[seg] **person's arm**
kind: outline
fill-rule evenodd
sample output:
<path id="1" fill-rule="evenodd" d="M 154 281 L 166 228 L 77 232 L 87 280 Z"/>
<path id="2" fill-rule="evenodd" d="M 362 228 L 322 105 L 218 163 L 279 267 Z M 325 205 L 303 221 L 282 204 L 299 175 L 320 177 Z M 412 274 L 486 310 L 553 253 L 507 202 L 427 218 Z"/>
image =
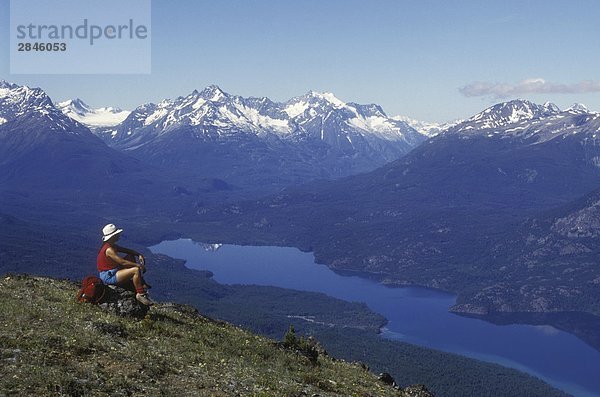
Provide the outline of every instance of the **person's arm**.
<path id="1" fill-rule="evenodd" d="M 144 256 L 140 253 L 134 250 L 116 245 L 115 243 L 113 246 L 117 252 L 121 252 L 127 254 L 138 256 L 142 265 L 146 264 L 145 263 L 145 259 Z"/>
<path id="2" fill-rule="evenodd" d="M 110 247 L 106 249 L 106 256 L 110 258 L 115 262 L 121 266 L 124 267 L 128 268 L 137 267 L 143 267 L 144 266 L 135 262 L 129 261 L 117 255 L 117 253 L 113 247 Z"/>

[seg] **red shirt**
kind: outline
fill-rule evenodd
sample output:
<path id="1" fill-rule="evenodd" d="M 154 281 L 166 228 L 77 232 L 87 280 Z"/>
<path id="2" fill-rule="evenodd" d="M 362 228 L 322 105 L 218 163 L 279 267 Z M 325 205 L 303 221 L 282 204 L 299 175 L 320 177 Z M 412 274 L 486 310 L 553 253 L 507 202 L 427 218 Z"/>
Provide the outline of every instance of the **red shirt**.
<path id="1" fill-rule="evenodd" d="M 100 250 L 98 254 L 97 261 L 97 268 L 99 272 L 104 271 L 111 270 L 117 268 L 118 264 L 112 259 L 106 255 L 106 250 L 111 247 L 111 243 L 104 243 Z"/>

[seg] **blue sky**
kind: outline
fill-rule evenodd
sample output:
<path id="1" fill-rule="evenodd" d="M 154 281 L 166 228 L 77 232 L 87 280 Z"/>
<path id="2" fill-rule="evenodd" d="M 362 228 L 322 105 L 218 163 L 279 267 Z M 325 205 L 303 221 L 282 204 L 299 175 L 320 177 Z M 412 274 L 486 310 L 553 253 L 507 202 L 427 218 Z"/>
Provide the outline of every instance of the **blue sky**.
<path id="1" fill-rule="evenodd" d="M 445 121 L 469 116 L 494 103 L 515 98 L 526 98 L 540 103 L 551 101 L 563 108 L 575 102 L 585 103 L 592 110 L 600 111 L 600 4 L 597 0 L 551 1 L 427 1 L 349 0 L 257 1 L 152 0 L 152 73 L 148 75 L 10 75 L 9 70 L 9 1 L 3 0 L 0 5 L 0 78 L 21 84 L 42 87 L 55 101 L 77 96 L 94 106 L 118 106 L 129 109 L 141 103 L 176 97 L 215 83 L 229 93 L 247 96 L 267 96 L 274 100 L 285 100 L 312 90 L 333 92 L 344 101 L 380 104 L 389 115 L 405 115 L 426 121 Z"/>

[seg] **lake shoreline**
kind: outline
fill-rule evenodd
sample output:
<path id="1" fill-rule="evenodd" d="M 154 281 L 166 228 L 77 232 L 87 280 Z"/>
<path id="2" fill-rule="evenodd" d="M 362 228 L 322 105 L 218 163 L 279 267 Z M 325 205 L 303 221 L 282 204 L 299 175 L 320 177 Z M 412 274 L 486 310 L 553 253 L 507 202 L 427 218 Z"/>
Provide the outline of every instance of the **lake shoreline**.
<path id="1" fill-rule="evenodd" d="M 458 292 L 434 286 L 415 283 L 407 281 L 403 282 L 392 280 L 385 274 L 355 270 L 341 269 L 318 260 L 310 250 L 303 248 L 268 244 L 259 245 L 248 243 L 226 242 L 218 242 L 207 239 L 203 242 L 178 234 L 173 234 L 161 240 L 155 240 L 144 242 L 145 247 L 149 247 L 166 241 L 189 240 L 192 244 L 210 246 L 233 245 L 244 247 L 269 247 L 294 248 L 304 253 L 313 255 L 313 263 L 328 268 L 336 274 L 346 277 L 358 277 L 373 281 L 387 288 L 417 288 L 447 295 L 453 297 L 454 303 L 447 308 L 448 312 L 458 316 L 477 319 L 496 325 L 524 325 L 551 326 L 575 336 L 600 353 L 600 333 L 593 332 L 600 329 L 600 316 L 585 312 L 554 311 L 550 312 L 523 312 L 519 311 L 509 312 L 497 312 L 483 306 L 466 302 L 458 304 Z M 585 321 L 576 320 L 577 327 L 570 326 L 569 322 L 561 321 L 562 322 L 550 321 L 542 322 L 539 318 L 551 318 L 565 314 L 572 317 L 581 316 Z M 498 318 L 502 318 L 503 323 L 498 323 Z"/>
<path id="2" fill-rule="evenodd" d="M 391 281 L 386 274 L 342 269 L 315 261 L 316 264 L 325 266 L 337 274 L 344 276 L 356 276 L 371 280 L 389 288 L 419 288 L 445 294 L 454 297 L 454 304 L 448 307 L 448 312 L 460 316 L 477 319 L 497 325 L 523 325 L 550 326 L 573 335 L 581 340 L 600 353 L 600 333 L 594 334 L 593 330 L 600 330 L 600 317 L 587 312 L 560 311 L 538 312 L 531 311 L 527 312 L 518 311 L 510 312 L 491 311 L 488 307 L 475 304 L 467 303 L 458 304 L 458 293 L 453 291 L 437 287 L 408 282 Z M 571 318 L 587 319 L 587 325 L 583 331 L 581 329 L 582 325 L 580 321 L 575 320 L 578 324 L 578 328 L 569 326 L 569 322 L 563 321 L 559 322 L 550 320 L 562 316 L 567 316 Z M 549 319 L 544 322 L 543 318 Z M 306 253 L 311 252 L 299 250 Z"/>

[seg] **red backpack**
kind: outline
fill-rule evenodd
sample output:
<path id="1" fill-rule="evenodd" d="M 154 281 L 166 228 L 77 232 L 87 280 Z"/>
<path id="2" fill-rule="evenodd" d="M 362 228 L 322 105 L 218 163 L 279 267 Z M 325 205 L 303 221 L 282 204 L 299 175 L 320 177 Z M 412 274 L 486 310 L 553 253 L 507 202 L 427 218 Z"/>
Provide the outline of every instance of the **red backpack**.
<path id="1" fill-rule="evenodd" d="M 88 276 L 83 279 L 81 288 L 76 295 L 76 299 L 80 302 L 86 302 L 94 304 L 100 303 L 104 296 L 106 291 L 106 287 L 103 283 L 101 279 L 95 276 Z"/>

